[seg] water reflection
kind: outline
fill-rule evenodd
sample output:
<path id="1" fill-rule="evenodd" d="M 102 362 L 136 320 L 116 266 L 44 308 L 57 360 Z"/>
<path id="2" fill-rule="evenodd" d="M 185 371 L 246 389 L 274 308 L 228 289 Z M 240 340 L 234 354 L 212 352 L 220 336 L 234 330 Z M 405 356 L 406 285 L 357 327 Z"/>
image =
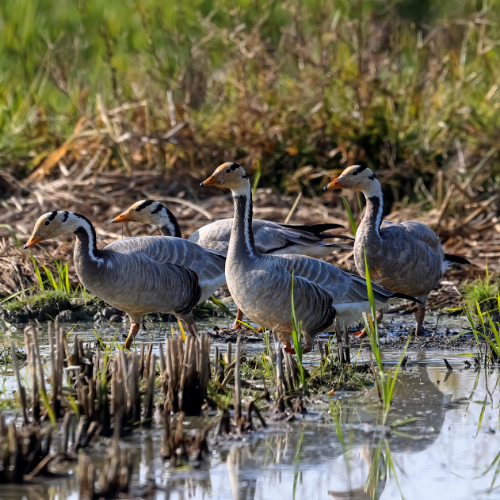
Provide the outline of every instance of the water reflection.
<path id="1" fill-rule="evenodd" d="M 145 497 L 148 491 L 157 500 L 211 499 L 215 500 L 342 499 L 388 499 L 401 498 L 400 488 L 406 499 L 436 498 L 487 498 L 489 488 L 494 484 L 499 446 L 491 429 L 498 429 L 498 392 L 496 372 L 453 371 L 448 377 L 444 365 L 420 367 L 413 364 L 399 378 L 392 410 L 383 426 L 374 388 L 362 395 L 343 399 L 335 403 L 341 433 L 337 433 L 334 419 L 309 416 L 306 420 L 291 424 L 281 423 L 249 438 L 247 442 L 228 441 L 218 446 L 213 456 L 198 467 L 173 469 L 159 458 L 160 436 L 158 431 L 134 436 L 127 441 L 127 446 L 136 450 L 133 481 L 135 488 L 131 497 Z M 57 500 L 65 498 L 78 498 L 78 485 L 74 477 L 30 487 L 1 486 L 0 499 L 17 498 Z M 419 418 L 402 426 L 388 427 L 410 417 Z M 98 463 L 103 450 L 92 450 Z M 452 364 L 459 366 L 457 358 Z"/>
<path id="2" fill-rule="evenodd" d="M 254 451 L 251 447 L 235 444 L 230 449 L 227 455 L 226 464 L 231 484 L 232 496 L 233 500 L 253 500 L 255 497 L 257 482 L 257 477 L 246 477 L 245 473 L 240 471 L 255 469 L 259 466 L 253 455 Z"/>

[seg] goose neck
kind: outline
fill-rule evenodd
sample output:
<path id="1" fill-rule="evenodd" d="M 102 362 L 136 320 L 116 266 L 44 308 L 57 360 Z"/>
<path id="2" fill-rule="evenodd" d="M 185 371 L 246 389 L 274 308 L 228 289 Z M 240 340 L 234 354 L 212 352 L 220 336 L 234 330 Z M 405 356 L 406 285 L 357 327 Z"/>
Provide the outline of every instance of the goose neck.
<path id="1" fill-rule="evenodd" d="M 175 237 L 182 238 L 182 234 L 176 216 L 167 208 L 161 205 L 161 210 L 157 213 L 158 221 L 158 225 L 163 236 L 171 236 Z"/>
<path id="2" fill-rule="evenodd" d="M 97 247 L 96 242 L 96 233 L 94 228 L 90 221 L 85 217 L 75 214 L 79 219 L 77 227 L 74 231 L 77 241 L 75 248 L 75 256 L 78 255 L 84 257 L 92 263 L 96 264 L 99 268 L 104 261 L 103 257 Z"/>
<path id="3" fill-rule="evenodd" d="M 364 216 L 359 229 L 369 234 L 374 235 L 380 238 L 380 228 L 383 218 L 383 197 L 381 187 L 379 181 L 375 179 L 371 188 L 363 191 L 366 201 L 366 207 Z"/>
<path id="4" fill-rule="evenodd" d="M 257 253 L 255 246 L 252 224 L 253 216 L 253 209 L 251 187 L 248 181 L 245 189 L 235 190 L 232 191 L 234 206 L 234 218 L 232 226 L 231 236 L 229 245 L 228 254 L 236 254 L 239 256 L 255 256 Z"/>

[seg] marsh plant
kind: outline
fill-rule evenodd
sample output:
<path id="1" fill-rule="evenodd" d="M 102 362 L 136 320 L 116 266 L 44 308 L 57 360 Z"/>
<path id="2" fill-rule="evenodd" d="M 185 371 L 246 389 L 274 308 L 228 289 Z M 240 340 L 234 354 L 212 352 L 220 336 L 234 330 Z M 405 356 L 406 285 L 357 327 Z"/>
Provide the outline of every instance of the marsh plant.
<path id="1" fill-rule="evenodd" d="M 376 313 L 376 307 L 371 279 L 365 251 L 364 260 L 365 258 L 365 268 L 368 296 L 370 304 L 371 314 L 363 313 L 363 318 L 367 335 L 377 366 L 376 381 L 378 391 L 381 402 L 383 406 L 383 420 L 385 421 L 390 410 L 392 400 L 395 394 L 395 387 L 399 371 L 409 344 L 411 340 L 411 336 L 409 333 L 407 341 L 396 367 L 390 370 L 385 370 L 383 365 L 380 347 L 378 325 Z"/>
<path id="2" fill-rule="evenodd" d="M 297 322 L 294 303 L 294 273 L 292 270 L 291 298 L 291 304 L 292 324 L 293 328 L 292 335 L 294 346 L 296 353 L 296 360 L 299 372 L 300 381 L 303 391 L 307 393 L 307 382 L 306 373 L 303 364 L 302 330 L 302 322 Z"/>
<path id="3" fill-rule="evenodd" d="M 500 321 L 495 320 L 492 315 L 497 315 L 500 319 L 500 291 L 496 298 L 496 311 L 491 310 L 483 311 L 479 302 L 476 300 L 476 307 L 477 317 L 479 321 L 479 326 L 472 313 L 468 308 L 464 309 L 476 341 L 479 350 L 481 350 L 481 339 L 485 341 L 490 348 L 492 353 L 496 360 L 500 360 Z"/>
<path id="4" fill-rule="evenodd" d="M 479 304 L 482 310 L 494 310 L 496 307 L 496 300 L 497 296 L 500 292 L 499 283 L 498 279 L 493 279 L 489 272 L 488 267 L 486 267 L 485 276 L 478 278 L 471 282 L 466 282 L 462 287 L 462 292 L 465 308 L 472 312 L 477 310 L 476 304 Z"/>
<path id="5" fill-rule="evenodd" d="M 363 485 L 357 489 L 350 489 L 348 498 L 354 498 L 378 500 L 385 489 L 388 478 L 392 477 L 395 481 L 402 499 L 404 498 L 399 482 L 395 464 L 392 457 L 389 440 L 385 437 L 376 438 L 374 437 L 364 443 L 356 450 L 359 455 L 365 462 L 368 468 L 368 475 Z M 334 421 L 336 434 L 341 448 L 348 477 L 350 482 L 351 473 L 354 469 L 352 462 L 353 452 L 356 446 L 351 427 L 347 436 L 342 423 L 342 404 L 338 401 L 330 403 L 330 413 Z M 329 495 L 335 498 L 347 498 L 343 492 L 329 491 Z"/>

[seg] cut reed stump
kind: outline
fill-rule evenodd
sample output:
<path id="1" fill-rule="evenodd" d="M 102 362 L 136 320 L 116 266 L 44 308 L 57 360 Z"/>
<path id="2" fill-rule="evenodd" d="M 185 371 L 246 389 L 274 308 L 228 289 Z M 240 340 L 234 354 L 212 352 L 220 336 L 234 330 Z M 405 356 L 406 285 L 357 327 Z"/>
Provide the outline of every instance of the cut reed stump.
<path id="1" fill-rule="evenodd" d="M 206 427 L 197 430 L 195 435 L 185 435 L 183 429 L 183 421 L 185 416 L 181 411 L 177 417 L 177 426 L 175 432 L 171 427 L 171 418 L 168 412 L 163 412 L 163 429 L 161 443 L 160 454 L 164 460 L 169 460 L 171 466 L 176 467 L 180 466 L 190 461 L 201 461 L 205 455 L 209 453 L 207 438 L 210 427 Z"/>
<path id="2" fill-rule="evenodd" d="M 165 409 L 170 412 L 176 413 L 180 411 L 189 416 L 197 416 L 201 414 L 202 407 L 206 399 L 208 383 L 210 376 L 210 337 L 201 334 L 198 338 L 188 337 L 185 342 L 180 338 L 173 339 L 165 338 L 165 354 L 160 353 L 160 359 L 165 358 L 165 370 L 162 374 L 162 383 L 165 391 Z"/>
<path id="3" fill-rule="evenodd" d="M 231 425 L 230 413 L 226 408 L 222 409 L 222 413 L 219 419 L 216 430 L 216 435 L 219 436 L 226 434 L 231 434 L 235 433 L 240 436 L 247 432 L 255 431 L 255 427 L 252 417 L 254 413 L 260 422 L 262 427 L 268 427 L 256 404 L 260 398 L 251 401 L 248 406 L 246 414 L 243 414 L 241 400 L 241 389 L 242 385 L 241 376 L 241 356 L 240 349 L 242 336 L 238 335 L 235 352 L 234 386 L 235 386 L 233 395 L 234 417 L 233 425 Z"/>
<path id="4" fill-rule="evenodd" d="M 47 474 L 47 467 L 52 457 L 50 453 L 52 434 L 52 428 L 46 425 L 44 426 L 32 425 L 17 429 L 13 421 L 7 426 L 3 415 L 0 411 L 0 483 L 15 483 L 19 484 L 31 479 L 38 474 Z"/>
<path id="5" fill-rule="evenodd" d="M 98 478 L 95 466 L 90 457 L 83 452 L 79 454 L 78 466 L 80 479 L 80 498 L 83 500 L 93 500 L 103 498 L 119 498 L 121 494 L 129 493 L 132 471 L 132 456 L 129 451 L 120 446 L 117 436 L 115 435 L 111 446 L 104 460 L 104 464 Z"/>

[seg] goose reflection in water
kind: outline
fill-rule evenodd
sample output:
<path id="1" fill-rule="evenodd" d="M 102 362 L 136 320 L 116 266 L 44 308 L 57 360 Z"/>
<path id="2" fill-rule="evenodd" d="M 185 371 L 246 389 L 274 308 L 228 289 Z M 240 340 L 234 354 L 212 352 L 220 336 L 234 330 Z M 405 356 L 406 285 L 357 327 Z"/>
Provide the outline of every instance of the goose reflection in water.
<path id="1" fill-rule="evenodd" d="M 364 424 L 368 439 L 363 443 L 353 445 L 342 458 L 348 464 L 347 477 L 331 473 L 332 483 L 328 493 L 334 498 L 365 499 L 378 499 L 384 490 L 388 473 L 388 455 L 394 455 L 390 458 L 397 462 L 397 455 L 419 453 L 430 447 L 438 438 L 444 423 L 446 411 L 449 407 L 451 396 L 442 392 L 440 383 L 446 375 L 432 368 L 415 366 L 399 374 L 396 384 L 396 390 L 389 414 L 384 422 L 381 412 L 377 412 L 369 403 L 377 399 L 377 388 L 370 389 L 360 401 L 361 407 L 343 408 L 341 424 Z M 401 428 L 393 428 L 390 439 L 375 437 L 381 434 L 392 424 L 416 417 Z M 338 458 L 333 467 L 337 472 L 340 463 Z"/>
<path id="2" fill-rule="evenodd" d="M 385 489 L 391 459 L 397 464 L 399 456 L 423 452 L 437 440 L 443 426 L 450 398 L 441 391 L 445 374 L 430 368 L 415 366 L 409 368 L 398 376 L 396 393 L 384 427 L 379 405 L 374 404 L 377 400 L 376 388 L 372 388 L 362 397 L 341 406 L 340 423 L 345 435 L 341 438 L 335 433 L 335 425 L 309 422 L 299 429 L 295 426 L 278 432 L 269 437 L 254 441 L 250 446 L 241 444 L 232 445 L 225 460 L 233 500 L 252 500 L 258 498 L 273 498 L 273 492 L 290 490 L 290 472 L 302 474 L 303 486 L 312 495 L 321 498 L 327 493 L 334 498 L 367 499 L 379 499 Z M 388 425 L 414 417 L 419 419 L 393 429 L 390 438 L 382 436 Z M 326 472 L 321 480 L 312 480 L 313 474 L 322 469 Z M 342 440 L 346 443 L 347 448 L 341 444 Z"/>
<path id="3" fill-rule="evenodd" d="M 361 459 L 355 470 L 361 478 L 366 478 L 364 484 L 356 488 L 350 488 L 346 491 L 333 491 L 329 490 L 328 493 L 331 497 L 338 499 L 363 500 L 379 500 L 385 488 L 388 473 L 387 464 L 382 447 L 381 441 L 378 448 L 374 449 L 368 445 L 362 445 L 358 447 L 359 453 L 358 457 L 353 456 L 355 451 L 354 449 L 347 452 L 348 457 L 346 457 L 352 468 L 355 463 L 356 459 Z M 350 482 L 353 479 L 349 478 Z"/>

